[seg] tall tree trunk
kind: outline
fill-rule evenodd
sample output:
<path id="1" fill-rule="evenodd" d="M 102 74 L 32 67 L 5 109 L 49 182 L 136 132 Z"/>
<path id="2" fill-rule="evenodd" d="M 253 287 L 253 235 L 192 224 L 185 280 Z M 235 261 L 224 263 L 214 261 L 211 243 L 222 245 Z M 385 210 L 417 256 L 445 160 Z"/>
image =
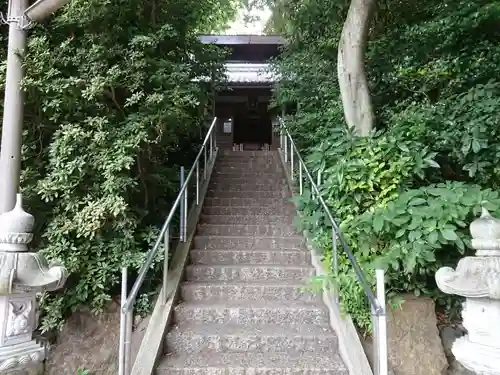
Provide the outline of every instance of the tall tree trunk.
<path id="1" fill-rule="evenodd" d="M 338 71 L 338 77 L 345 118 L 348 126 L 354 129 L 359 136 L 368 136 L 373 127 L 374 121 L 374 117 L 371 99 L 368 87 L 364 64 L 364 58 L 370 24 L 376 4 L 376 0 L 351 0 L 346 20 L 344 24 L 339 44 L 337 65 Z"/>

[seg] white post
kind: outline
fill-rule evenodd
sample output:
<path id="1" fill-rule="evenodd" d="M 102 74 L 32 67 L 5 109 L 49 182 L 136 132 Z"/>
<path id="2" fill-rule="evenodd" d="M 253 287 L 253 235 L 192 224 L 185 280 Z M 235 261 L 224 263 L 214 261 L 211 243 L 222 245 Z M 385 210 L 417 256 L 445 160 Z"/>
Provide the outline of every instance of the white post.
<path id="1" fill-rule="evenodd" d="M 487 210 L 483 207 L 481 217 L 470 224 L 470 231 L 472 238 L 472 247 L 477 250 L 475 256 L 468 256 L 461 259 L 458 263 L 456 270 L 449 267 L 442 267 L 436 272 L 435 279 L 440 290 L 448 294 L 454 294 L 466 297 L 462 312 L 463 324 L 469 334 L 457 339 L 453 344 L 452 351 L 455 357 L 464 367 L 478 374 L 491 375 L 500 375 L 500 325 L 496 324 L 500 319 L 500 220 L 492 217 Z"/>
<path id="2" fill-rule="evenodd" d="M 386 307 L 384 269 L 376 269 L 376 289 L 377 299 L 384 312 L 383 315 L 377 315 L 377 337 L 374 338 L 378 341 L 375 345 L 378 351 L 376 361 L 378 368 L 378 375 L 388 375 L 388 349 L 387 334 Z"/>
<path id="3" fill-rule="evenodd" d="M 288 161 L 288 136 L 285 132 L 284 141 L 284 153 L 285 163 L 289 162 Z"/>
<path id="4" fill-rule="evenodd" d="M 303 191 L 303 180 L 302 163 L 299 158 L 299 193 L 302 197 Z"/>
<path id="5" fill-rule="evenodd" d="M 184 215 L 185 211 L 184 206 L 185 203 L 184 194 L 182 191 L 182 188 L 184 184 L 185 180 L 185 173 L 184 166 L 181 166 L 180 171 L 180 194 L 182 194 L 182 196 L 179 207 L 180 212 L 179 219 L 180 217 L 179 227 L 180 237 L 180 241 L 183 242 L 185 241 L 184 236 Z"/>
<path id="6" fill-rule="evenodd" d="M 128 280 L 127 275 L 128 277 L 127 267 L 123 267 L 121 275 L 121 294 L 120 325 L 119 348 L 119 366 L 118 375 L 129 375 L 125 373 L 125 356 L 126 326 L 126 322 L 127 314 L 124 310 L 126 304 L 127 296 Z"/>
<path id="7" fill-rule="evenodd" d="M 12 209 L 16 202 L 16 195 L 19 189 L 21 158 L 22 130 L 24 110 L 24 97 L 21 85 L 24 73 L 22 61 L 26 44 L 26 32 L 24 28 L 28 23 L 24 13 L 28 6 L 28 0 L 9 0 L 7 17 L 6 21 L 9 25 L 8 47 L 3 119 L 2 134 L 0 153 L 0 213 L 6 212 Z"/>

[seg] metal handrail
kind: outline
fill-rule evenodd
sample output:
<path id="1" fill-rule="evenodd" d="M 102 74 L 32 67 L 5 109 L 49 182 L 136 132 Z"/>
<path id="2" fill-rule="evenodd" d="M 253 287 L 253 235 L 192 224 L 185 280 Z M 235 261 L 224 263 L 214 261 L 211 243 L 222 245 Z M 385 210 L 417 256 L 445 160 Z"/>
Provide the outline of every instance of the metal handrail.
<path id="1" fill-rule="evenodd" d="M 311 184 L 312 189 L 323 208 L 327 216 L 330 221 L 338 239 L 340 242 L 345 253 L 354 269 L 356 275 L 361 284 L 370 303 L 374 308 L 375 313 L 383 313 L 383 309 L 376 297 L 369 284 L 366 277 L 355 258 L 348 245 L 339 227 L 324 200 L 318 188 L 298 151 L 298 150 L 287 128 L 284 129 L 290 141 L 291 146 L 297 155 L 299 162 Z M 338 266 L 335 258 L 334 263 L 335 268 Z M 336 275 L 337 272 L 334 270 Z"/>
<path id="2" fill-rule="evenodd" d="M 369 302 L 374 320 L 374 342 L 375 360 L 374 365 L 376 375 L 387 375 L 388 371 L 386 318 L 384 272 L 385 271 L 376 269 L 376 284 L 377 297 L 372 290 L 367 278 L 350 249 L 340 228 L 322 196 L 318 187 L 321 181 L 320 174 L 318 174 L 318 183 L 316 183 L 300 154 L 290 133 L 282 119 L 280 119 L 281 128 L 280 141 L 280 152 L 283 154 L 285 165 L 290 161 L 290 175 L 292 182 L 294 179 L 294 157 L 297 157 L 299 169 L 299 194 L 303 195 L 303 173 L 305 173 L 311 187 L 311 193 L 316 197 L 326 214 L 332 226 L 332 248 L 333 268 L 334 276 L 338 277 L 337 240 L 339 240 L 343 250 L 352 266 L 357 277 Z M 335 293 L 335 298 L 338 303 L 338 293 Z M 287 149 L 289 141 L 291 150 Z"/>
<path id="3" fill-rule="evenodd" d="M 147 254 L 146 259 L 139 271 L 138 276 L 133 285 L 129 293 L 127 295 L 127 267 L 122 268 L 122 293 L 120 331 L 119 375 L 130 375 L 130 343 L 132 327 L 133 309 L 137 296 L 149 269 L 150 269 L 162 243 L 165 254 L 163 270 L 163 285 L 161 298 L 163 303 L 166 303 L 168 298 L 167 291 L 168 262 L 169 252 L 169 228 L 178 208 L 180 207 L 181 224 L 180 227 L 180 239 L 182 243 L 187 241 L 188 191 L 188 186 L 193 175 L 196 174 L 196 205 L 200 204 L 200 158 L 204 155 L 204 165 L 203 172 L 204 180 L 207 180 L 207 167 L 215 155 L 216 141 L 214 134 L 217 122 L 216 116 L 210 126 L 200 149 L 190 170 L 184 180 L 183 167 L 181 174 L 181 187 L 177 197 L 161 229 L 159 236 L 151 250 Z M 207 156 L 207 145 L 209 148 Z"/>

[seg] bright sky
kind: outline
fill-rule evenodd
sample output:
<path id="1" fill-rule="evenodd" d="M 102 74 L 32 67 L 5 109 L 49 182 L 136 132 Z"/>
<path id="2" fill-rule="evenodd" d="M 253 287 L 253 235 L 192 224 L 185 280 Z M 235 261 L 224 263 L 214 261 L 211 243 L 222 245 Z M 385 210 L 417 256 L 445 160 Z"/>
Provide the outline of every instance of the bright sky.
<path id="1" fill-rule="evenodd" d="M 255 34 L 259 35 L 262 34 L 267 20 L 271 14 L 271 12 L 268 8 L 263 11 L 255 11 L 250 15 L 258 17 L 258 21 L 247 25 L 245 25 L 243 18 L 244 14 L 241 11 L 237 18 L 226 32 L 226 34 L 240 34 L 238 35 L 247 34 Z"/>

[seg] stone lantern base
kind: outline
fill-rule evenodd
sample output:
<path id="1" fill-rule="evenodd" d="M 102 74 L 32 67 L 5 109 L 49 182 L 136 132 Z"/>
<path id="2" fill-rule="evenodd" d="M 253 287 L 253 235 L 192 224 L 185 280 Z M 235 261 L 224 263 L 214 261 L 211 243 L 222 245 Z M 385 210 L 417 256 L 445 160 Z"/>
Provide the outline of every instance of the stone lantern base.
<path id="1" fill-rule="evenodd" d="M 27 374 L 31 375 L 40 374 L 40 369 L 43 362 L 46 356 L 46 347 L 35 340 L 31 340 L 31 341 L 11 346 L 0 348 L 0 374 L 4 375 L 23 375 Z"/>
<path id="2" fill-rule="evenodd" d="M 453 345 L 452 350 L 455 357 L 464 367 L 478 375 L 500 375 L 500 351 L 499 349 L 471 342 L 467 335 L 456 340 Z"/>
<path id="3" fill-rule="evenodd" d="M 469 298 L 464 302 L 462 314 L 464 327 L 469 331 L 467 335 L 456 340 L 452 347 L 452 351 L 456 359 L 466 368 L 479 375 L 500 375 L 500 326 L 496 323 L 500 321 L 500 300 L 485 298 Z M 481 260 L 481 257 L 475 257 L 474 260 Z"/>

